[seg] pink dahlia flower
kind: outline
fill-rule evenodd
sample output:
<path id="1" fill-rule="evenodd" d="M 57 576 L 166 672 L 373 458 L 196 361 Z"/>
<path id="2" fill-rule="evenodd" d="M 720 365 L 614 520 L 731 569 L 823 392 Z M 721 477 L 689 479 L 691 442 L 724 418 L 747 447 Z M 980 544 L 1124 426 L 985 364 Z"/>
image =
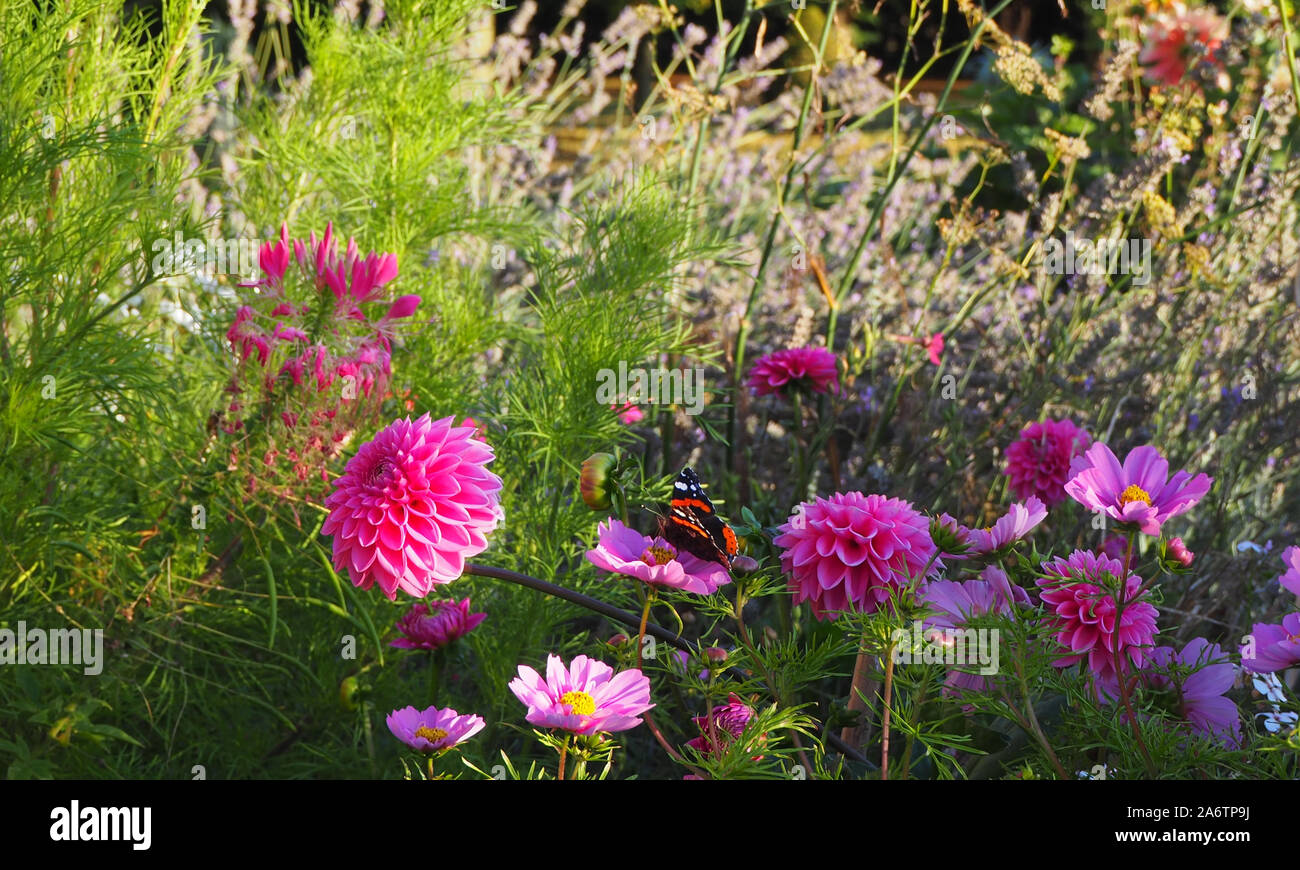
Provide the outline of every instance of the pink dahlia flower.
<path id="1" fill-rule="evenodd" d="M 1057 558 L 1042 565 L 1044 572 L 1054 576 L 1038 579 L 1041 600 L 1053 617 L 1049 623 L 1057 632 L 1057 641 L 1067 654 L 1052 663 L 1058 667 L 1066 667 L 1085 660 L 1103 688 L 1118 689 L 1113 651 L 1118 648 L 1122 663 L 1127 658 L 1136 668 L 1145 664 L 1147 649 L 1154 641 L 1158 611 L 1147 601 L 1127 601 L 1117 625 L 1115 599 L 1104 587 L 1115 587 L 1124 573 L 1122 562 L 1088 551 L 1076 550 L 1067 559 Z M 1143 583 L 1139 576 L 1131 574 L 1124 581 L 1125 596 L 1131 599 Z M 1115 580 L 1109 582 L 1102 576 L 1108 574 Z"/>
<path id="2" fill-rule="evenodd" d="M 1238 708 L 1231 700 L 1222 696 L 1233 686 L 1238 670 L 1229 660 L 1218 644 L 1211 644 L 1203 638 L 1194 638 L 1177 654 L 1171 646 L 1157 647 L 1150 652 L 1147 671 L 1142 675 L 1146 684 L 1157 690 L 1172 690 L 1176 693 L 1179 714 L 1190 723 L 1193 731 L 1219 741 L 1232 748 L 1239 747 L 1241 736 L 1241 720 Z"/>
<path id="3" fill-rule="evenodd" d="M 713 725 L 711 737 L 708 716 L 693 717 L 693 721 L 702 734 L 690 740 L 685 744 L 700 752 L 703 756 L 712 757 L 725 753 L 732 742 L 741 735 L 755 711 L 737 695 L 731 693 L 725 705 L 714 707 L 712 711 Z M 762 756 L 757 756 L 753 760 L 760 760 Z"/>
<path id="4" fill-rule="evenodd" d="M 1287 570 L 1276 579 L 1285 589 L 1300 597 L 1300 547 L 1292 546 L 1283 551 L 1282 559 Z"/>
<path id="5" fill-rule="evenodd" d="M 391 642 L 391 646 L 399 648 L 433 650 L 446 646 L 475 628 L 487 617 L 485 613 L 469 614 L 471 599 L 467 598 L 459 602 L 440 600 L 427 605 L 423 603 L 414 604 L 395 625 L 403 636 Z"/>
<path id="6" fill-rule="evenodd" d="M 1300 613 L 1293 613 L 1283 618 L 1282 624 L 1255 624 L 1252 628 L 1249 642 L 1241 648 L 1242 667 L 1253 673 L 1271 673 L 1300 665 Z"/>
<path id="7" fill-rule="evenodd" d="M 781 529 L 773 544 L 782 549 L 781 562 L 796 604 L 808 600 L 817 619 L 833 618 L 836 611 L 875 612 L 888 602 L 891 596 L 927 572 L 934 574 L 940 566 L 929 530 L 929 521 L 904 500 L 850 491 L 800 505 Z"/>
<path id="8" fill-rule="evenodd" d="M 454 426 L 450 417 L 432 422 L 427 414 L 417 420 L 399 419 L 380 432 L 353 456 L 325 502 L 330 511 L 321 532 L 333 536 L 333 565 L 341 573 L 345 568 L 355 586 L 367 589 L 376 581 L 388 599 L 395 599 L 398 588 L 415 597 L 425 597 L 433 585 L 452 582 L 463 573 L 465 561 L 487 549 L 486 536 L 502 519 L 499 503 L 500 478 L 485 468 L 493 458 L 492 448 L 476 437 L 474 428 Z"/>
<path id="9" fill-rule="evenodd" d="M 616 673 L 610 666 L 582 655 L 575 657 L 567 670 L 559 656 L 549 655 L 545 680 L 532 668 L 520 664 L 517 676 L 508 687 L 528 709 L 526 720 L 533 725 L 545 728 L 557 728 L 583 735 L 628 730 L 641 723 L 639 715 L 654 707 L 650 700 L 649 678 L 636 668 Z"/>
<path id="10" fill-rule="evenodd" d="M 824 347 L 804 347 L 781 350 L 760 358 L 751 369 L 748 378 L 748 386 L 755 395 L 782 394 L 793 388 L 805 388 L 817 393 L 838 393 L 839 387 L 836 355 Z"/>
<path id="11" fill-rule="evenodd" d="M 418 751 L 427 753 L 442 752 L 470 738 L 485 727 L 484 719 L 476 715 L 461 715 L 451 708 L 439 709 L 433 706 L 421 711 L 411 705 L 389 714 L 386 720 L 390 731 L 400 740 Z"/>
<path id="12" fill-rule="evenodd" d="M 1024 589 L 1011 583 L 1005 572 L 997 566 L 988 566 L 980 575 L 981 579 L 962 582 L 944 580 L 927 582 L 921 589 L 921 600 L 934 614 L 923 622 L 925 629 L 953 630 L 962 629 L 974 618 L 991 614 L 1010 616 L 1014 617 L 1015 605 L 1030 607 L 1032 603 Z M 956 696 L 962 691 L 984 691 L 988 686 L 988 677 L 951 668 L 945 681 L 945 695 Z"/>
<path id="13" fill-rule="evenodd" d="M 680 551 L 661 537 L 650 538 L 628 527 L 617 520 L 612 519 L 598 526 L 598 545 L 586 554 L 588 560 L 605 571 L 635 578 L 652 585 L 664 586 L 707 596 L 731 581 L 730 573 L 719 563 L 703 560 L 684 550 Z"/>
<path id="14" fill-rule="evenodd" d="M 1007 462 L 1005 472 L 1009 476 L 1011 490 L 1017 498 L 1024 499 L 1032 495 L 1039 497 L 1049 508 L 1061 502 L 1067 497 L 1064 489 L 1073 459 L 1091 445 L 1091 437 L 1071 421 L 1066 420 L 1047 420 L 1031 424 L 1022 430 L 1018 439 L 1006 449 Z"/>
<path id="15" fill-rule="evenodd" d="M 1120 523 L 1134 525 L 1145 534 L 1158 536 L 1163 522 L 1192 508 L 1208 492 L 1213 480 L 1203 473 L 1193 476 L 1184 470 L 1169 476 L 1167 462 L 1154 447 L 1142 446 L 1129 451 L 1122 466 L 1106 444 L 1097 443 L 1073 462 L 1065 490 L 1071 497 L 1090 510 L 1103 513 Z"/>
<path id="16" fill-rule="evenodd" d="M 980 555 L 994 552 L 1010 545 L 1022 539 L 1047 517 L 1047 507 L 1035 496 L 1029 496 L 1024 503 L 1011 505 L 1006 514 L 995 522 L 993 526 L 985 529 L 970 529 L 969 534 L 972 554 Z"/>

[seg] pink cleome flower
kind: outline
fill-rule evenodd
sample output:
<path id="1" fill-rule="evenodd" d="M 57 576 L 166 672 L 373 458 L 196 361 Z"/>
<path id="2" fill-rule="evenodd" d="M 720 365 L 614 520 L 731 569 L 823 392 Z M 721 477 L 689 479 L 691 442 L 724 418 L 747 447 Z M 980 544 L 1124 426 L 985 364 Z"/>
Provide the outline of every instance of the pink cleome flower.
<path id="1" fill-rule="evenodd" d="M 1155 636 L 1158 610 L 1145 600 L 1127 600 L 1117 624 L 1115 597 L 1106 589 L 1118 586 L 1124 571 L 1122 562 L 1088 551 L 1076 550 L 1067 559 L 1057 558 L 1041 565 L 1048 577 L 1038 579 L 1041 600 L 1052 616 L 1048 624 L 1057 631 L 1056 640 L 1066 654 L 1052 663 L 1059 668 L 1085 661 L 1102 688 L 1113 692 L 1119 688 L 1113 653 L 1118 648 L 1121 665 L 1142 668 Z M 1131 573 L 1122 583 L 1125 597 L 1131 599 L 1141 586 L 1141 578 Z"/>
<path id="2" fill-rule="evenodd" d="M 839 389 L 836 355 L 824 347 L 804 347 L 781 350 L 760 358 L 751 369 L 748 378 L 748 386 L 755 395 L 786 394 L 792 389 L 806 389 L 816 393 L 837 393 Z"/>
<path id="3" fill-rule="evenodd" d="M 930 535 L 928 520 L 902 499 L 851 492 L 831 496 L 800 505 L 781 529 L 773 544 L 782 549 L 780 559 L 796 604 L 808 600 L 817 619 L 834 618 L 835 611 L 875 612 L 890 601 L 890 597 L 927 572 L 934 574 L 941 566 L 936 557 L 936 547 Z"/>
<path id="4" fill-rule="evenodd" d="M 1036 496 L 1050 508 L 1067 498 L 1063 487 L 1069 478 L 1070 465 L 1074 458 L 1091 445 L 1090 436 L 1068 419 L 1032 423 L 1021 431 L 1019 438 L 1006 449 L 1007 462 L 1005 472 L 1009 476 L 1011 490 L 1018 499 Z"/>
<path id="5" fill-rule="evenodd" d="M 503 481 L 485 467 L 493 458 L 492 448 L 476 437 L 474 428 L 454 425 L 450 417 L 432 422 L 427 414 L 412 422 L 409 418 L 396 420 L 359 449 L 325 501 L 330 511 L 321 533 L 333 536 L 333 561 L 336 572 L 347 571 L 355 586 L 368 589 L 375 582 L 389 599 L 395 599 L 398 588 L 416 597 L 425 597 L 433 585 L 452 582 L 464 572 L 464 562 L 487 548 L 486 535 L 503 519 L 498 500 Z"/>
<path id="6" fill-rule="evenodd" d="M 414 604 L 395 625 L 402 636 L 389 644 L 397 648 L 434 650 L 448 645 L 476 628 L 486 617 L 485 613 L 470 614 L 470 598 L 458 602 L 443 600 Z"/>
<path id="7" fill-rule="evenodd" d="M 628 730 L 641 723 L 639 715 L 654 707 L 650 700 L 649 678 L 639 670 L 632 669 L 616 673 L 610 666 L 582 655 L 576 656 L 567 669 L 559 657 L 548 654 L 546 679 L 533 669 L 520 664 L 517 676 L 508 687 L 528 709 L 526 720 L 531 724 L 545 728 L 557 728 L 583 735 Z"/>
<path id="8" fill-rule="evenodd" d="M 1126 456 L 1123 465 L 1105 444 L 1098 443 L 1073 461 L 1065 492 L 1089 510 L 1105 514 L 1118 523 L 1135 525 L 1143 534 L 1158 535 L 1165 521 L 1190 509 L 1209 491 L 1213 479 L 1202 473 L 1193 476 L 1184 470 L 1169 476 L 1167 461 L 1151 446 L 1136 447 Z"/>
<path id="9" fill-rule="evenodd" d="M 425 753 L 443 752 L 472 737 L 485 727 L 484 719 L 475 715 L 460 715 L 452 708 L 440 709 L 435 707 L 419 710 L 412 706 L 390 712 L 386 720 L 390 731 L 400 740 L 412 748 Z"/>
<path id="10" fill-rule="evenodd" d="M 686 551 L 680 551 L 661 537 L 650 538 L 628 527 L 617 520 L 611 519 L 598 525 L 598 545 L 586 554 L 587 559 L 599 568 L 612 573 L 631 577 L 652 585 L 664 586 L 707 596 L 732 580 L 730 574 L 721 564 L 703 560 Z"/>

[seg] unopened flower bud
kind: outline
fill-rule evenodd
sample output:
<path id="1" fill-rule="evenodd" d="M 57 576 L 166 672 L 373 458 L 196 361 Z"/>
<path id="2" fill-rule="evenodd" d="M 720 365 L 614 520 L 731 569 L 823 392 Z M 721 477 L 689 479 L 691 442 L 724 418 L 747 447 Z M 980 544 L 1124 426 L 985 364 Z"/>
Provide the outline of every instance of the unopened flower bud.
<path id="1" fill-rule="evenodd" d="M 1194 558 L 1194 554 L 1185 546 L 1180 537 L 1176 537 L 1168 540 L 1166 553 L 1169 559 L 1185 567 L 1190 567 Z"/>
<path id="2" fill-rule="evenodd" d="M 599 452 L 590 456 L 582 463 L 580 479 L 580 493 L 583 501 L 591 510 L 607 510 L 611 505 L 609 490 L 610 477 L 617 463 L 616 457 L 609 453 Z"/>

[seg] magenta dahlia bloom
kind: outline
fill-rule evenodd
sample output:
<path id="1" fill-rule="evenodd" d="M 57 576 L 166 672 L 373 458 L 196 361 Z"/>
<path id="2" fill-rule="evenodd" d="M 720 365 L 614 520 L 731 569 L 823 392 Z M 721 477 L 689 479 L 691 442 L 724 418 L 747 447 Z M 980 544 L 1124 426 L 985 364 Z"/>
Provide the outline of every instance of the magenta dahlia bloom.
<path id="1" fill-rule="evenodd" d="M 837 611 L 875 612 L 890 601 L 891 591 L 897 592 L 926 573 L 935 574 L 941 566 L 929 529 L 929 521 L 904 500 L 852 492 L 837 494 L 800 505 L 781 529 L 773 544 L 782 549 L 781 562 L 796 604 L 808 600 L 817 619 L 833 618 Z"/>
<path id="2" fill-rule="evenodd" d="M 1293 613 L 1283 618 L 1281 625 L 1256 623 L 1250 634 L 1251 641 L 1241 647 L 1242 667 L 1253 673 L 1271 673 L 1300 665 L 1300 613 Z"/>
<path id="3" fill-rule="evenodd" d="M 1053 617 L 1049 623 L 1057 632 L 1057 641 L 1067 654 L 1052 663 L 1058 667 L 1067 667 L 1085 660 L 1103 688 L 1118 688 L 1113 651 L 1118 648 L 1121 660 L 1140 668 L 1155 637 L 1158 612 L 1149 602 L 1129 600 L 1124 607 L 1122 617 L 1117 625 L 1115 599 L 1104 587 L 1117 585 L 1124 572 L 1122 562 L 1090 551 L 1076 550 L 1067 559 L 1057 558 L 1041 566 L 1052 577 L 1038 579 L 1041 600 Z M 1131 573 L 1124 581 L 1125 596 L 1131 599 L 1143 582 L 1140 577 Z M 1103 574 L 1107 574 L 1116 579 L 1108 584 Z"/>
<path id="4" fill-rule="evenodd" d="M 1276 579 L 1285 589 L 1300 597 L 1300 547 L 1292 546 L 1283 551 L 1282 559 L 1287 570 Z"/>
<path id="5" fill-rule="evenodd" d="M 396 627 L 403 636 L 391 642 L 391 646 L 399 648 L 433 650 L 446 646 L 475 628 L 487 617 L 485 613 L 469 614 L 470 599 L 466 598 L 460 602 L 440 600 L 427 605 L 423 603 L 414 604 L 396 623 Z"/>
<path id="6" fill-rule="evenodd" d="M 719 563 L 703 560 L 684 550 L 679 550 L 662 538 L 645 536 L 616 520 L 612 519 L 598 526 L 598 545 L 586 554 L 586 558 L 602 570 L 635 578 L 652 585 L 664 586 L 698 594 L 710 594 L 731 581 L 730 573 Z"/>
<path id="7" fill-rule="evenodd" d="M 1130 451 L 1122 466 L 1106 444 L 1097 443 L 1073 462 L 1064 491 L 1091 511 L 1104 513 L 1119 523 L 1136 525 L 1144 534 L 1158 535 L 1163 522 L 1190 509 L 1209 491 L 1212 479 L 1203 473 L 1193 476 L 1183 470 L 1169 477 L 1167 461 L 1152 446 L 1141 446 Z"/>
<path id="8" fill-rule="evenodd" d="M 1019 438 L 1006 449 L 1007 463 L 1005 473 L 1009 476 L 1011 490 L 1019 500 L 1035 495 L 1050 507 L 1062 502 L 1066 496 L 1064 486 L 1069 477 L 1070 466 L 1074 458 L 1090 446 L 1091 439 L 1088 433 L 1067 419 L 1031 423 L 1021 431 Z"/>
<path id="9" fill-rule="evenodd" d="M 1190 723 L 1193 731 L 1219 741 L 1232 748 L 1239 747 L 1241 736 L 1241 718 L 1237 706 L 1223 694 L 1232 687 L 1237 675 L 1237 667 L 1231 663 L 1218 644 L 1211 644 L 1203 638 L 1194 638 L 1177 654 L 1171 646 L 1157 647 L 1150 652 L 1147 671 L 1142 675 L 1146 685 L 1158 690 L 1172 690 L 1177 694 L 1179 714 Z"/>
<path id="10" fill-rule="evenodd" d="M 817 393 L 838 393 L 839 387 L 836 355 L 824 347 L 804 347 L 781 350 L 760 358 L 751 369 L 748 378 L 748 386 L 755 395 L 784 394 L 793 388 L 805 388 Z"/>
<path id="11" fill-rule="evenodd" d="M 1010 545 L 1023 538 L 1047 517 L 1047 507 L 1035 496 L 1029 496 L 1024 503 L 1011 505 L 1006 514 L 987 529 L 970 529 L 969 534 L 972 554 L 980 555 L 994 552 Z"/>
<path id="12" fill-rule="evenodd" d="M 454 425 L 450 417 L 432 422 L 427 414 L 414 421 L 400 418 L 379 433 L 353 456 L 325 502 L 330 511 L 321 532 L 333 536 L 333 562 L 336 572 L 347 571 L 355 586 L 367 589 L 376 581 L 388 599 L 395 599 L 398 588 L 417 598 L 426 596 L 433 585 L 452 582 L 463 573 L 465 561 L 487 549 L 486 536 L 503 518 L 498 499 L 503 481 L 485 467 L 493 458 L 492 448 L 476 437 L 474 428 Z"/>
<path id="13" fill-rule="evenodd" d="M 713 735 L 717 740 L 716 745 L 710 735 L 709 716 L 693 717 L 693 721 L 700 731 L 700 736 L 687 740 L 687 745 L 710 757 L 723 754 L 734 740 L 739 737 L 754 714 L 754 710 L 737 695 L 733 693 L 729 695 L 727 704 L 714 707 L 712 711 L 713 723 Z M 754 758 L 759 761 L 761 756 Z"/>
<path id="14" fill-rule="evenodd" d="M 639 715 L 654 707 L 650 700 L 649 678 L 636 668 L 616 673 L 610 666 L 582 655 L 575 657 L 567 670 L 559 656 L 549 655 L 545 680 L 532 668 L 520 664 L 517 676 L 508 687 L 528 709 L 526 720 L 533 725 L 545 728 L 557 728 L 583 735 L 628 730 L 641 723 Z"/>
<path id="15" fill-rule="evenodd" d="M 389 714 L 386 720 L 392 734 L 415 750 L 426 753 L 442 752 L 470 738 L 485 727 L 484 719 L 476 715 L 460 715 L 452 708 L 440 709 L 433 706 L 421 711 L 411 705 Z"/>

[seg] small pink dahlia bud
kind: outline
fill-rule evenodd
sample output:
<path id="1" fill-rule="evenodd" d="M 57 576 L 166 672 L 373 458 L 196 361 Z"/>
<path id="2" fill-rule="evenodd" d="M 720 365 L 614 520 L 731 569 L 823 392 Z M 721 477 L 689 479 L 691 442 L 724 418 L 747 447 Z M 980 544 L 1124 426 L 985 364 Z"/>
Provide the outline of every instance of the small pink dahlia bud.
<path id="1" fill-rule="evenodd" d="M 363 446 L 349 462 L 325 502 L 330 511 L 321 532 L 333 536 L 333 564 L 336 571 L 348 573 L 355 586 L 368 589 L 376 581 L 387 598 L 394 599 L 399 588 L 413 596 L 425 597 L 433 585 L 452 582 L 463 573 L 465 561 L 487 549 L 486 535 L 503 519 L 498 497 L 503 481 L 485 467 L 494 459 L 491 447 L 474 436 L 473 428 L 454 425 L 450 417 L 432 422 L 427 414 L 415 421 L 398 419 Z"/>

